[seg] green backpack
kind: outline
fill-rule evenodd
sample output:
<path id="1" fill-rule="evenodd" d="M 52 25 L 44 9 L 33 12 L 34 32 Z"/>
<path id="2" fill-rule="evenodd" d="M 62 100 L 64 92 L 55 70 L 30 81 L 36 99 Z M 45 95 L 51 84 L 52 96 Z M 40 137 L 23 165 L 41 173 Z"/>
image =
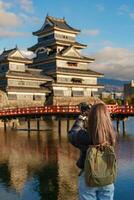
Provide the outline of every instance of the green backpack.
<path id="1" fill-rule="evenodd" d="M 85 176 L 85 181 L 87 185 L 88 186 L 92 187 L 96 187 L 103 186 L 111 184 L 115 181 L 117 173 L 117 166 L 115 152 L 113 147 L 109 145 L 101 146 L 103 145 L 97 145 L 95 146 L 89 146 L 89 148 L 87 151 L 84 168 Z"/>

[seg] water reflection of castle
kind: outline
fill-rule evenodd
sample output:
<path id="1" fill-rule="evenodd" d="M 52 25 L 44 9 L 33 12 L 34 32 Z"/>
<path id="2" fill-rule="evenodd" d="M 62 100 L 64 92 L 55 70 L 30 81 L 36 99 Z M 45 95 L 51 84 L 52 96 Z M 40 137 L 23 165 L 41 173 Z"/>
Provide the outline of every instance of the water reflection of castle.
<path id="1" fill-rule="evenodd" d="M 75 104 L 82 101 L 83 99 L 88 101 L 94 92 L 97 92 L 99 88 L 102 88 L 102 86 L 97 84 L 97 78 L 103 76 L 100 73 L 93 71 L 88 68 L 88 64 L 92 63 L 94 59 L 83 56 L 80 52 L 86 45 L 76 42 L 76 36 L 81 32 L 67 24 L 66 19 L 60 19 L 48 16 L 47 16 L 43 25 L 40 30 L 32 33 L 38 37 L 38 43 L 28 49 L 32 51 L 37 55 L 34 59 L 30 59 L 24 56 L 17 47 L 13 49 L 8 50 L 4 50 L 0 57 L 0 74 L 1 78 L 0 83 L 0 88 L 7 94 L 10 105 L 14 105 L 24 106 L 26 103 L 30 105 L 43 105 L 44 103 L 55 104 Z"/>
<path id="2" fill-rule="evenodd" d="M 33 194 L 31 191 L 30 195 L 33 195 L 34 192 L 37 192 L 39 196 L 43 199 L 48 199 L 67 200 L 69 199 L 76 200 L 77 188 L 77 180 L 78 172 L 75 163 L 79 152 L 68 143 L 65 128 L 67 122 L 63 121 L 62 132 L 62 136 L 61 140 L 58 140 L 58 135 L 55 128 L 57 124 L 56 120 L 51 123 L 50 121 L 46 121 L 41 124 L 47 128 L 51 126 L 53 128 L 52 132 L 50 131 L 43 132 L 38 135 L 34 132 L 29 135 L 25 132 L 14 132 L 4 133 L 0 132 L 0 188 L 4 186 L 8 190 L 6 190 L 9 196 L 10 188 L 17 190 L 16 191 L 21 193 L 31 179 L 34 183 L 31 187 L 33 187 Z M 119 163 L 123 168 L 123 164 L 127 169 L 126 163 L 133 164 L 134 147 L 133 142 L 134 142 L 134 138 L 129 137 L 121 140 L 117 146 L 117 150 Z"/>
<path id="3" fill-rule="evenodd" d="M 39 194 L 42 198 L 55 199 L 62 200 L 64 195 L 67 191 L 67 187 L 70 192 L 69 195 L 73 195 L 75 200 L 76 192 L 76 179 L 71 180 L 71 175 L 76 176 L 78 171 L 74 167 L 74 159 L 76 155 L 76 151 L 74 152 L 70 150 L 70 145 L 66 142 L 60 145 L 57 139 L 57 134 L 53 133 L 44 133 L 40 135 L 36 135 L 35 133 L 28 135 L 22 132 L 17 134 L 18 133 L 2 133 L 1 131 L 0 138 L 0 189 L 2 183 L 9 189 L 10 187 L 14 189 L 18 192 L 22 192 L 23 188 L 26 187 L 27 180 L 33 179 L 37 183 L 35 187 Z M 45 123 L 45 127 L 50 126 L 50 121 L 41 123 Z M 64 148 L 60 147 L 64 144 Z M 54 127 L 57 124 L 53 124 Z M 65 123 L 63 126 L 64 130 Z M 65 138 L 66 140 L 66 133 Z"/>

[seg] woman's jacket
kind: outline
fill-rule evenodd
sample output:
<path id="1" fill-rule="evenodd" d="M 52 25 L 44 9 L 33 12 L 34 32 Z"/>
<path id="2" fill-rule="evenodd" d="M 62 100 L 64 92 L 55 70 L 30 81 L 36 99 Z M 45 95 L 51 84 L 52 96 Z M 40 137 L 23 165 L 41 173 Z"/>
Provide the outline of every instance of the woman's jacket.
<path id="1" fill-rule="evenodd" d="M 75 145 L 75 147 L 80 149 L 80 156 L 76 164 L 80 169 L 84 169 L 84 165 L 86 154 L 86 152 L 89 146 L 90 142 L 89 134 L 88 134 L 86 129 L 84 127 L 84 122 L 81 118 L 77 119 L 71 129 L 68 134 L 69 141 L 74 147 Z"/>

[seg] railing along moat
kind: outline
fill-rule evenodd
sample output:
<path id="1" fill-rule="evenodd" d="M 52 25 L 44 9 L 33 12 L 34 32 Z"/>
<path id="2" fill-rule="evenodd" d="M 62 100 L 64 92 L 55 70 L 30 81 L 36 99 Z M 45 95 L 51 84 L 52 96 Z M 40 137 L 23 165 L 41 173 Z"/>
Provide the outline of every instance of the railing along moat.
<path id="1" fill-rule="evenodd" d="M 40 131 L 40 121 L 43 116 L 43 118 L 47 117 L 51 117 L 55 116 L 58 120 L 58 123 L 59 135 L 61 131 L 61 120 L 63 117 L 67 119 L 67 132 L 69 129 L 69 122 L 71 117 L 74 117 L 80 114 L 80 111 L 78 106 L 71 105 L 67 106 L 68 105 L 63 106 L 55 105 L 48 105 L 46 106 L 38 107 L 34 107 L 14 108 L 5 108 L 1 110 L 0 111 L 0 121 L 1 119 L 4 123 L 4 128 L 6 132 L 7 126 L 7 122 L 12 121 L 13 121 L 13 128 L 16 128 L 15 121 L 16 120 L 23 118 L 27 121 L 27 130 L 29 131 L 31 130 L 31 126 L 30 122 L 32 118 L 36 119 L 37 123 L 37 131 Z M 126 119 L 130 116 L 134 116 L 134 106 L 124 105 L 125 106 L 113 105 L 107 105 L 107 107 L 110 113 L 113 120 L 116 120 L 116 125 L 118 134 L 120 131 L 120 121 L 122 121 L 122 125 L 123 133 L 124 135 L 126 132 L 126 127 L 125 123 Z"/>

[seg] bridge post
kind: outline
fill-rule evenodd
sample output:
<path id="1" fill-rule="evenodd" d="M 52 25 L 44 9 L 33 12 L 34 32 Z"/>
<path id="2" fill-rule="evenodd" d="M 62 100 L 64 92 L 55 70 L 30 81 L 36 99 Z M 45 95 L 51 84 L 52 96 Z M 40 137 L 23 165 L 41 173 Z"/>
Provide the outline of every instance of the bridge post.
<path id="1" fill-rule="evenodd" d="M 123 136 L 127 135 L 126 134 L 126 125 L 125 121 L 126 123 L 125 117 L 122 121 L 123 132 Z"/>
<path id="2" fill-rule="evenodd" d="M 5 119 L 4 121 L 4 130 L 6 133 L 7 129 L 7 124 Z"/>
<path id="3" fill-rule="evenodd" d="M 67 118 L 67 133 L 68 133 L 70 126 L 70 121 L 68 116 Z"/>
<path id="4" fill-rule="evenodd" d="M 120 120 L 118 118 L 116 122 L 118 123 L 116 123 L 117 125 L 117 133 L 120 133 Z"/>
<path id="5" fill-rule="evenodd" d="M 40 120 L 41 119 L 37 118 L 37 130 L 39 133 L 40 129 Z"/>
<path id="6" fill-rule="evenodd" d="M 59 118 L 58 123 L 58 129 L 59 137 L 61 137 L 61 118 Z"/>
<path id="7" fill-rule="evenodd" d="M 11 120 L 12 125 L 11 123 L 11 128 L 14 130 L 16 130 L 19 125 L 20 125 L 19 120 L 20 119 L 15 119 Z"/>
<path id="8" fill-rule="evenodd" d="M 27 119 L 28 130 L 29 132 L 31 128 L 29 127 L 31 127 L 30 124 L 31 126 L 30 122 L 30 118 Z"/>

